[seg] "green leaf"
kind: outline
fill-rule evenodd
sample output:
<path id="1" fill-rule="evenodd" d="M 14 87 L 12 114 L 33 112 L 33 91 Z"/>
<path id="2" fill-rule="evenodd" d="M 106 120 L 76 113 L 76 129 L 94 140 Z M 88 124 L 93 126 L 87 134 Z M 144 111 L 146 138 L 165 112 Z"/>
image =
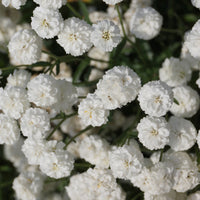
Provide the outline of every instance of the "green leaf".
<path id="1" fill-rule="evenodd" d="M 85 4 L 86 3 L 82 3 L 84 2 L 80 0 L 78 2 L 82 13 L 84 16 L 84 20 L 88 22 L 86 23 L 92 24 L 89 18 L 89 15 L 88 10 Z"/>

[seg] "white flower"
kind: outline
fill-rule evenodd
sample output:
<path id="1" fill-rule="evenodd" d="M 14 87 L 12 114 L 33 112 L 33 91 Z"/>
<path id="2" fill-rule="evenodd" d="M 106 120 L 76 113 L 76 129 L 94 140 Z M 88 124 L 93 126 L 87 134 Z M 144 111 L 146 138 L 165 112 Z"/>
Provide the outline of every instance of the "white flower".
<path id="1" fill-rule="evenodd" d="M 159 69 L 159 76 L 160 80 L 164 82 L 169 85 L 169 86 L 174 87 L 185 84 L 186 82 L 190 81 L 191 77 L 191 69 L 187 62 L 184 60 L 179 60 L 181 59 L 170 57 L 172 58 L 166 59 L 165 60 L 162 65 L 162 68 Z"/>
<path id="2" fill-rule="evenodd" d="M 146 83 L 141 89 L 138 96 L 138 100 L 140 104 L 141 109 L 147 114 L 152 116 L 159 117 L 164 115 L 168 112 L 172 105 L 173 101 L 173 94 L 171 89 L 166 83 L 159 81 L 153 81 Z"/>
<path id="3" fill-rule="evenodd" d="M 200 8 L 200 1 L 198 0 L 191 0 L 192 5 L 197 8 Z"/>
<path id="4" fill-rule="evenodd" d="M 30 81 L 27 86 L 28 90 L 28 98 L 30 102 L 32 102 L 38 106 L 43 106 L 41 107 L 50 106 L 58 102 L 58 96 L 59 92 L 56 83 L 56 81 L 52 76 L 44 74 L 41 74 L 37 76 Z"/>
<path id="5" fill-rule="evenodd" d="M 143 167 L 144 163 L 144 159 L 142 154 L 140 150 L 137 146 L 137 145 L 136 141 L 132 140 L 131 140 L 129 144 L 130 145 L 126 144 L 124 146 L 120 147 L 114 147 L 110 153 L 109 152 L 109 157 L 110 167 L 112 171 L 115 178 L 128 179 L 130 180 L 133 176 L 138 175 L 141 171 Z"/>
<path id="6" fill-rule="evenodd" d="M 185 44 L 188 49 L 193 57 L 199 60 L 200 58 L 199 48 L 200 42 L 200 20 L 198 20 L 194 25 L 192 29 L 186 36 L 185 40 Z"/>
<path id="7" fill-rule="evenodd" d="M 193 146 L 195 144 L 197 135 L 197 131 L 193 124 L 188 120 L 185 119 L 172 116 L 169 121 L 169 123 L 171 131 L 169 145 L 174 151 L 183 151 L 187 150 Z"/>
<path id="8" fill-rule="evenodd" d="M 139 77 L 138 76 L 133 70 L 128 67 L 124 66 L 117 66 L 113 68 L 109 70 L 108 70 L 101 80 L 98 82 L 97 87 L 95 94 L 102 100 L 104 107 L 104 108 L 112 110 L 113 109 L 119 108 L 134 100 L 136 97 L 139 91 L 141 86 L 141 82 Z"/>
<path id="9" fill-rule="evenodd" d="M 1 100 L 0 103 L 0 107 L 6 115 L 10 117 L 15 119 L 19 119 L 25 111 L 25 110 L 29 108 L 30 104 L 27 97 L 27 93 L 25 89 L 24 88 L 16 87 L 9 87 L 4 89 L 0 88 L 0 96 Z"/>
<path id="10" fill-rule="evenodd" d="M 198 172 L 198 168 L 196 162 L 193 162 L 189 156 L 186 152 L 173 152 L 168 155 L 167 155 L 165 159 L 167 163 L 171 163 L 170 162 L 173 164 L 174 170 L 172 175 L 173 179 L 173 189 L 177 191 L 178 192 L 185 192 L 192 189 L 197 185 L 200 183 L 200 173 Z"/>
<path id="11" fill-rule="evenodd" d="M 198 132 L 197 138 L 195 139 L 197 139 L 197 143 L 200 150 L 200 129 Z"/>
<path id="12" fill-rule="evenodd" d="M 6 86 L 10 87 L 15 86 L 19 87 L 26 88 L 27 84 L 30 80 L 31 75 L 28 71 L 21 69 L 19 70 L 14 70 L 14 73 L 9 75 L 7 79 L 7 84 Z"/>
<path id="13" fill-rule="evenodd" d="M 58 35 L 57 43 L 64 48 L 65 52 L 74 56 L 79 56 L 86 52 L 91 48 L 92 44 L 90 40 L 90 36 L 92 29 L 92 27 L 83 20 L 77 19 L 79 18 L 71 17 L 73 18 L 68 18 L 68 19 L 64 21 L 64 27 L 63 29 Z"/>
<path id="14" fill-rule="evenodd" d="M 162 25 L 163 19 L 161 15 L 154 9 L 150 7 L 146 7 L 148 8 L 138 8 L 133 15 L 130 21 L 130 30 L 136 37 L 141 39 L 148 40 L 152 39 L 158 35 L 160 31 Z"/>
<path id="15" fill-rule="evenodd" d="M 103 59 L 105 61 L 109 61 L 109 53 L 102 51 L 102 50 L 95 47 L 94 47 L 89 51 L 88 56 L 95 59 L 101 59 L 99 60 Z M 90 63 L 90 65 L 94 66 L 99 69 L 106 69 L 108 67 L 108 63 L 100 62 L 93 60 L 91 60 Z"/>
<path id="16" fill-rule="evenodd" d="M 103 200 L 101 199 L 110 200 L 125 200 L 125 195 L 121 188 L 117 183 L 110 170 L 106 169 L 96 169 L 98 168 L 91 169 L 91 167 L 88 171 L 81 174 L 78 174 L 70 178 L 70 183 L 66 188 L 68 194 L 71 200 L 80 200 L 84 199 L 91 200 Z"/>
<path id="17" fill-rule="evenodd" d="M 200 198 L 200 191 L 196 191 L 198 192 L 193 193 L 188 196 L 187 200 L 199 200 Z M 200 8 L 200 5 L 199 6 Z"/>
<path id="18" fill-rule="evenodd" d="M 41 7 L 36 7 L 34 11 L 33 10 L 33 15 L 31 25 L 32 27 L 41 38 L 45 38 L 48 39 L 52 38 L 58 34 L 63 27 L 63 20 L 61 14 L 60 15 L 59 11 L 45 8 Z"/>
<path id="19" fill-rule="evenodd" d="M 3 114 L 0 114 L 0 144 L 6 144 L 11 145 L 18 141 L 18 140 L 20 136 L 20 131 L 18 127 L 17 122 L 16 120 L 12 119 L 7 116 Z"/>
<path id="20" fill-rule="evenodd" d="M 199 108 L 199 96 L 197 92 L 190 87 L 188 86 L 180 86 L 173 89 L 174 97 L 178 102 L 178 104 L 174 102 L 171 108 L 170 107 L 170 112 L 174 115 L 178 117 L 184 117 L 188 118 L 193 116 L 194 115 L 195 115 Z"/>
<path id="21" fill-rule="evenodd" d="M 132 183 L 136 186 L 140 188 L 141 191 L 147 192 L 153 195 L 158 195 L 170 192 L 172 188 L 172 177 L 173 167 L 166 163 L 160 162 L 149 168 L 144 168 L 140 174 L 132 179 Z"/>
<path id="22" fill-rule="evenodd" d="M 175 191 L 173 190 L 172 190 L 168 193 L 157 195 L 153 195 L 147 192 L 144 193 L 144 200 L 176 200 L 176 196 L 177 196 Z M 183 200 L 185 199 L 180 199 Z"/>
<path id="23" fill-rule="evenodd" d="M 103 77 L 102 76 L 104 75 L 104 72 L 98 69 L 94 68 L 93 68 L 90 73 L 88 80 L 89 81 L 94 81 L 99 79 Z"/>
<path id="24" fill-rule="evenodd" d="M 102 103 L 101 99 L 100 99 L 94 94 L 89 94 L 88 93 L 87 98 L 83 99 L 79 105 L 78 110 L 78 114 L 81 120 L 81 123 L 85 124 L 86 126 L 91 125 L 95 127 L 96 126 L 100 126 L 106 123 L 108 120 L 109 111 L 105 110 Z"/>
<path id="25" fill-rule="evenodd" d="M 43 188 L 43 177 L 37 172 L 24 172 L 14 179 L 13 184 L 13 188 L 16 194 L 17 198 L 17 199 L 24 200 L 36 200 L 38 199 Z"/>
<path id="26" fill-rule="evenodd" d="M 161 117 L 159 118 L 147 116 L 147 117 L 142 118 L 140 122 L 137 126 L 138 133 L 138 137 L 141 143 L 146 147 L 151 150 L 164 148 L 165 145 L 168 144 L 169 140 L 170 130 L 168 124 L 165 119 L 166 118 Z"/>
<path id="27" fill-rule="evenodd" d="M 83 138 L 79 145 L 79 151 L 80 157 L 84 159 L 92 164 L 96 165 L 96 167 L 101 168 L 108 168 L 109 166 L 109 160 L 108 155 L 110 148 L 108 142 L 97 135 L 90 135 L 92 136 L 87 136 Z"/>
<path id="28" fill-rule="evenodd" d="M 22 64 L 31 64 L 37 62 L 40 58 L 41 55 L 42 41 L 36 34 L 33 30 L 29 29 L 22 29 L 14 34 L 11 39 L 8 45 L 8 47 L 11 59 L 12 59 L 13 64 L 19 65 Z"/>
<path id="29" fill-rule="evenodd" d="M 61 178 L 69 176 L 74 166 L 74 159 L 72 155 L 66 150 L 63 149 L 64 145 L 65 146 L 63 142 L 58 142 L 54 140 L 46 143 L 46 151 L 44 151 L 42 158 L 42 160 L 40 160 L 40 170 L 45 174 L 50 177 L 58 179 L 59 178 Z"/>
<path id="30" fill-rule="evenodd" d="M 58 101 L 56 104 L 52 105 L 52 108 L 56 109 L 58 112 L 62 111 L 62 112 L 71 110 L 72 106 L 77 103 L 78 99 L 78 96 L 76 88 L 72 84 L 72 83 L 65 80 L 56 80 L 57 87 L 59 90 L 59 94 L 57 95 Z"/>
<path id="31" fill-rule="evenodd" d="M 22 117 L 20 123 L 21 130 L 23 135 L 29 137 L 40 138 L 44 138 L 47 136 L 48 132 L 46 132 L 50 130 L 50 119 L 49 115 L 46 111 L 39 108 L 28 108 Z"/>
<path id="32" fill-rule="evenodd" d="M 24 6 L 27 0 L 2 0 L 2 4 L 6 7 L 10 6 L 10 5 L 15 8 L 17 9 L 21 9 L 20 8 L 23 4 Z"/>
<path id="33" fill-rule="evenodd" d="M 106 4 L 113 5 L 114 5 L 123 1 L 124 0 L 103 0 Z"/>
<path id="34" fill-rule="evenodd" d="M 103 21 L 98 21 L 97 24 L 93 24 L 93 27 L 94 29 L 91 34 L 91 41 L 94 45 L 96 47 L 106 52 L 110 52 L 119 44 L 121 40 L 121 36 L 119 27 L 109 20 L 101 20 Z"/>
<path id="35" fill-rule="evenodd" d="M 44 161 L 43 157 L 44 153 L 45 152 L 47 147 L 44 146 L 46 145 L 45 141 L 37 139 L 37 140 L 33 138 L 29 138 L 25 140 L 23 145 L 22 147 L 22 151 L 28 160 L 28 163 L 31 165 L 39 165 L 41 161 L 42 162 Z"/>
<path id="36" fill-rule="evenodd" d="M 67 0 L 35 0 L 33 1 L 41 6 L 41 7 L 53 9 L 56 10 L 54 9 L 58 9 L 62 7 L 62 5 L 66 4 Z"/>

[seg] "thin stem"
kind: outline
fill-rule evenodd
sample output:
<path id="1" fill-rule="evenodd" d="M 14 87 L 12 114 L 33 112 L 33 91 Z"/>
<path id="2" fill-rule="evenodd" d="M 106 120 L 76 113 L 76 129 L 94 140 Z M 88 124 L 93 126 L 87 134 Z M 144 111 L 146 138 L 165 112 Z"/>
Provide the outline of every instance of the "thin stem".
<path id="1" fill-rule="evenodd" d="M 93 126 L 90 126 L 86 127 L 86 128 L 82 130 L 68 141 L 65 146 L 64 149 L 66 149 L 69 144 L 75 140 L 75 138 L 76 138 L 85 132 L 91 129 L 92 127 Z"/>
<path id="2" fill-rule="evenodd" d="M 170 29 L 162 28 L 161 30 L 162 32 L 173 33 L 181 35 L 181 31 L 174 29 Z"/>
<path id="3" fill-rule="evenodd" d="M 49 140 L 54 133 L 66 119 L 71 117 L 78 114 L 76 113 L 78 112 L 75 112 L 69 115 L 64 116 L 64 118 L 56 125 L 52 131 L 48 136 L 46 139 Z"/>
<path id="4" fill-rule="evenodd" d="M 83 17 L 71 6 L 68 2 L 66 5 L 72 12 L 76 17 L 81 18 Z"/>
<path id="5" fill-rule="evenodd" d="M 88 57 L 90 56 L 86 56 L 91 60 L 100 62 L 109 63 L 109 61 L 99 59 Z"/>

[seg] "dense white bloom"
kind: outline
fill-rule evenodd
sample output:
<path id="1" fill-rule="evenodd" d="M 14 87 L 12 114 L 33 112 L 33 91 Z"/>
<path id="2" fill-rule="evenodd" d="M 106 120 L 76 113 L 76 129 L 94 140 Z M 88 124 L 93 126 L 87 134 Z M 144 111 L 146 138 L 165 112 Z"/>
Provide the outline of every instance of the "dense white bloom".
<path id="1" fill-rule="evenodd" d="M 16 194 L 17 198 L 17 199 L 24 200 L 37 200 L 39 197 L 43 187 L 43 178 L 41 174 L 38 173 L 40 172 L 24 172 L 19 175 L 19 176 L 15 178 L 13 182 L 13 186 L 12 186 Z"/>
<path id="2" fill-rule="evenodd" d="M 65 80 L 56 80 L 57 87 L 59 90 L 59 94 L 57 95 L 58 101 L 57 103 L 52 106 L 52 108 L 56 109 L 58 112 L 62 111 L 62 112 L 71 110 L 71 107 L 75 104 L 76 104 L 78 100 L 78 96 L 76 88 L 72 84 L 72 83 Z"/>
<path id="3" fill-rule="evenodd" d="M 79 18 L 71 17 L 73 18 L 68 18 L 68 19 L 64 21 L 64 27 L 62 31 L 58 34 L 58 38 L 57 40 L 58 44 L 62 46 L 67 54 L 70 54 L 74 56 L 79 56 L 86 52 L 91 48 L 92 44 L 90 40 L 90 36 L 92 29 L 92 27 L 83 20 L 77 19 Z"/>
<path id="4" fill-rule="evenodd" d="M 102 78 L 103 74 L 104 76 L 104 72 L 101 70 L 93 68 L 90 73 L 88 80 L 89 81 L 94 81 L 99 79 Z"/>
<path id="5" fill-rule="evenodd" d="M 119 44 L 121 40 L 121 36 L 119 27 L 109 20 L 101 20 L 103 21 L 98 21 L 97 24 L 93 24 L 93 27 L 94 29 L 91 34 L 91 40 L 95 47 L 96 47 L 106 52 L 110 52 Z"/>
<path id="6" fill-rule="evenodd" d="M 172 116 L 169 121 L 169 123 L 171 131 L 169 145 L 174 151 L 183 151 L 187 150 L 193 146 L 195 144 L 197 135 L 197 131 L 193 124 L 188 120 L 185 119 Z"/>
<path id="7" fill-rule="evenodd" d="M 133 70 L 128 67 L 124 66 L 117 66 L 113 68 L 105 72 L 107 73 L 102 77 L 104 78 L 100 80 L 97 85 L 97 89 L 94 93 L 100 98 L 101 98 L 103 104 L 106 109 L 110 109 L 110 110 L 114 109 L 119 108 L 134 100 L 136 97 L 139 91 L 141 86 L 141 82 L 139 77 L 138 76 Z"/>
<path id="8" fill-rule="evenodd" d="M 199 200 L 200 198 L 200 191 L 196 191 L 198 192 L 193 193 L 188 196 L 187 200 Z M 200 8 L 200 5 L 199 6 Z"/>
<path id="9" fill-rule="evenodd" d="M 200 1 L 198 0 L 191 0 L 192 5 L 197 8 L 200 8 Z"/>
<path id="10" fill-rule="evenodd" d="M 171 107 L 173 103 L 173 95 L 172 90 L 166 83 L 159 81 L 153 81 L 146 83 L 141 89 L 138 96 L 138 100 L 140 104 L 141 109 L 147 114 L 152 116 L 159 117 L 164 115 L 168 112 Z"/>
<path id="11" fill-rule="evenodd" d="M 0 107 L 6 115 L 10 117 L 15 119 L 19 119 L 21 116 L 25 111 L 25 110 L 29 108 L 30 104 L 27 97 L 27 93 L 25 89 L 24 88 L 16 87 L 9 87 L 4 89 L 0 88 L 0 99 L 1 99 L 0 103 Z"/>
<path id="12" fill-rule="evenodd" d="M 200 129 L 198 132 L 197 138 L 195 139 L 197 139 L 197 143 L 200 150 Z"/>
<path id="13" fill-rule="evenodd" d="M 174 97 L 178 102 L 178 104 L 174 102 L 171 108 L 170 107 L 170 112 L 176 116 L 181 117 L 186 117 L 188 118 L 193 116 L 194 115 L 195 115 L 199 108 L 199 96 L 197 92 L 190 87 L 188 86 L 180 86 L 173 89 Z"/>
<path id="14" fill-rule="evenodd" d="M 144 193 L 144 200 L 176 200 L 176 192 L 173 190 L 172 190 L 168 193 L 167 193 L 159 195 L 153 195 L 147 192 Z"/>
<path id="15" fill-rule="evenodd" d="M 7 79 L 7 86 L 10 87 L 15 86 L 19 87 L 26 88 L 27 84 L 30 80 L 31 75 L 28 71 L 21 69 L 19 70 L 14 70 L 14 73 L 9 75 Z"/>
<path id="16" fill-rule="evenodd" d="M 37 138 L 44 138 L 47 136 L 48 132 L 46 132 L 50 130 L 50 118 L 48 114 L 45 110 L 38 108 L 28 108 L 22 117 L 20 123 L 21 130 L 23 135 L 25 136 Z"/>
<path id="17" fill-rule="evenodd" d="M 160 162 L 149 168 L 144 168 L 140 174 L 132 179 L 133 184 L 141 189 L 142 191 L 147 192 L 153 195 L 158 195 L 170 192 L 172 188 L 172 177 L 173 167 L 167 163 Z"/>
<path id="18" fill-rule="evenodd" d="M 81 174 L 75 175 L 70 178 L 70 182 L 69 186 L 66 187 L 67 192 L 71 200 L 80 200 L 84 199 L 91 200 L 103 200 L 101 199 L 108 200 L 125 200 L 125 195 L 121 188 L 117 183 L 110 170 L 100 169 L 95 168 L 93 169 L 90 168 L 88 171 Z"/>
<path id="19" fill-rule="evenodd" d="M 87 136 L 80 142 L 79 147 L 79 151 L 80 157 L 84 159 L 92 164 L 96 165 L 96 167 L 101 168 L 108 168 L 109 166 L 109 160 L 108 156 L 110 148 L 108 142 L 97 135 L 90 135 L 92 136 Z"/>
<path id="20" fill-rule="evenodd" d="M 24 140 L 21 136 L 19 139 L 19 140 L 12 145 L 4 145 L 4 154 L 5 158 L 12 162 L 15 167 L 16 169 L 17 167 L 17 171 L 20 172 L 24 171 L 25 168 L 28 164 L 27 160 L 23 153 L 21 149 L 24 142 Z"/>
<path id="21" fill-rule="evenodd" d="M 199 48 L 200 42 L 200 20 L 198 20 L 195 24 L 190 32 L 186 35 L 185 40 L 185 44 L 188 49 L 193 57 L 199 60 L 200 58 Z"/>
<path id="22" fill-rule="evenodd" d="M 37 8 L 33 11 L 33 15 L 31 25 L 32 27 L 41 38 L 45 38 L 49 39 L 52 38 L 58 34 L 63 27 L 63 20 L 61 15 L 59 11 L 45 8 L 41 7 L 35 7 Z"/>
<path id="23" fill-rule="evenodd" d="M 160 80 L 168 84 L 169 86 L 174 87 L 185 84 L 187 82 L 191 79 L 191 69 L 188 63 L 184 60 L 179 60 L 181 59 L 171 57 L 166 59 L 165 60 L 162 65 L 162 68 L 159 69 L 159 76 Z"/>
<path id="24" fill-rule="evenodd" d="M 62 7 L 62 5 L 66 4 L 67 0 L 34 0 L 34 2 L 35 2 L 41 6 L 41 7 L 53 9 L 58 9 Z"/>
<path id="25" fill-rule="evenodd" d="M 27 86 L 28 90 L 28 98 L 30 102 L 32 102 L 38 106 L 50 106 L 58 102 L 58 97 L 59 89 L 57 88 L 56 81 L 52 76 L 44 74 L 41 74 L 37 76 L 30 81 Z"/>
<path id="26" fill-rule="evenodd" d="M 2 4 L 6 7 L 10 6 L 10 5 L 15 8 L 17 9 L 21 9 L 20 8 L 23 4 L 24 6 L 27 0 L 2 0 Z"/>
<path id="27" fill-rule="evenodd" d="M 69 176 L 74 166 L 74 159 L 72 155 L 66 150 L 63 149 L 65 145 L 63 142 L 58 142 L 55 140 L 51 140 L 53 141 L 46 142 L 45 146 L 46 150 L 43 153 L 42 160 L 40 160 L 40 170 L 45 174 L 50 177 L 58 179 L 59 178 L 61 178 Z"/>
<path id="28" fill-rule="evenodd" d="M 128 179 L 130 180 L 133 176 L 138 175 L 141 171 L 143 167 L 144 163 L 144 159 L 142 154 L 140 150 L 137 146 L 137 145 L 136 141 L 133 140 L 132 139 L 128 145 L 126 143 L 124 146 L 120 147 L 113 147 L 112 151 L 109 153 L 109 157 L 110 167 L 112 171 L 115 178 Z"/>
<path id="29" fill-rule="evenodd" d="M 43 157 L 44 153 L 46 150 L 45 143 L 46 145 L 45 141 L 32 138 L 29 138 L 25 140 L 23 146 L 22 145 L 22 150 L 28 160 L 28 163 L 31 165 L 39 165 L 40 163 L 40 162 L 44 161 Z"/>
<path id="30" fill-rule="evenodd" d="M 168 144 L 169 140 L 170 130 L 168 124 L 164 118 L 162 117 L 159 118 L 147 116 L 147 117 L 142 118 L 140 122 L 137 126 L 138 133 L 138 137 L 141 143 L 146 147 L 151 150 L 164 148 L 165 145 Z"/>
<path id="31" fill-rule="evenodd" d="M 100 126 L 106 123 L 108 120 L 109 111 L 104 109 L 101 99 L 99 98 L 94 94 L 89 94 L 88 93 L 87 98 L 83 99 L 79 105 L 78 110 L 78 114 L 81 120 L 81 123 L 85 124 L 86 126 L 91 125 L 95 127 L 96 126 Z"/>
<path id="32" fill-rule="evenodd" d="M 200 173 L 198 172 L 198 168 L 196 162 L 193 162 L 189 156 L 186 152 L 173 152 L 168 155 L 165 157 L 167 163 L 171 163 L 170 162 L 173 164 L 174 170 L 172 175 L 173 179 L 173 189 L 177 191 L 178 192 L 185 192 L 192 189 L 197 185 L 200 183 Z"/>
<path id="33" fill-rule="evenodd" d="M 109 53 L 102 51 L 102 50 L 95 47 L 94 47 L 89 51 L 88 56 L 95 59 L 101 59 L 99 60 L 103 59 L 105 61 L 109 61 Z M 90 63 L 90 65 L 94 66 L 99 69 L 106 69 L 108 67 L 108 63 L 100 62 L 93 60 L 91 60 Z"/>
<path id="34" fill-rule="evenodd" d="M 150 7 L 146 7 L 148 8 L 138 8 L 133 15 L 130 21 L 130 30 L 136 37 L 141 39 L 148 40 L 152 39 L 158 35 L 160 31 L 162 25 L 163 19 L 161 15 L 154 9 Z"/>
<path id="35" fill-rule="evenodd" d="M 103 0 L 104 2 L 110 5 L 114 5 L 123 1 L 124 0 Z"/>
<path id="36" fill-rule="evenodd" d="M 12 119 L 7 116 L 3 114 L 0 114 L 0 144 L 6 144 L 11 145 L 18 141 L 18 140 L 20 136 L 20 131 L 18 127 L 17 122 L 16 120 Z"/>
<path id="37" fill-rule="evenodd" d="M 20 64 L 31 64 L 37 62 L 40 58 L 41 55 L 42 41 L 36 34 L 33 30 L 29 29 L 22 29 L 14 34 L 11 39 L 8 45 L 9 52 L 13 63 L 17 65 Z"/>

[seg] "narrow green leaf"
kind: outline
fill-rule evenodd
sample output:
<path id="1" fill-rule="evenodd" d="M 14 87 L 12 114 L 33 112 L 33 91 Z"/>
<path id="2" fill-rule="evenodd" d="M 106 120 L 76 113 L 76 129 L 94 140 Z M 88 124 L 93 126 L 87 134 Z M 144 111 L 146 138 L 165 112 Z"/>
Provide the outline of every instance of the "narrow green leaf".
<path id="1" fill-rule="evenodd" d="M 78 1 L 80 8 L 80 9 L 82 13 L 84 16 L 84 20 L 88 22 L 86 23 L 92 24 L 89 18 L 89 15 L 88 10 L 84 2 L 80 0 L 79 1 L 79 3 Z"/>

